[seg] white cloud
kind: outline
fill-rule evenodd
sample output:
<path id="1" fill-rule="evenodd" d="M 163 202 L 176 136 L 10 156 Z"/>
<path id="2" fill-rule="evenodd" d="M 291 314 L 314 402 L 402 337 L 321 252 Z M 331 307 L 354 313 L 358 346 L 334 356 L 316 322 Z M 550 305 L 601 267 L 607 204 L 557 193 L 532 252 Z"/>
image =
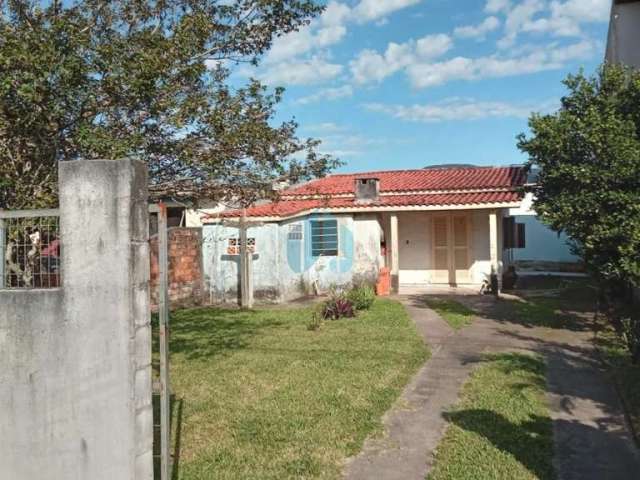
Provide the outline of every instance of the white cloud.
<path id="1" fill-rule="evenodd" d="M 431 123 L 447 121 L 474 120 L 489 118 L 528 118 L 532 111 L 550 111 L 557 107 L 558 101 L 546 101 L 527 105 L 493 101 L 479 101 L 472 99 L 451 98 L 440 102 L 431 104 L 416 104 L 408 106 L 400 105 L 389 105 L 377 103 L 365 104 L 364 107 L 372 111 L 385 113 L 399 119 L 411 121 Z"/>
<path id="2" fill-rule="evenodd" d="M 342 132 L 346 131 L 346 128 L 342 126 L 332 122 L 323 122 L 325 123 L 307 125 L 304 127 L 305 131 L 308 131 L 316 133 L 320 132 L 321 133 L 329 133 Z"/>
<path id="3" fill-rule="evenodd" d="M 493 14 L 510 9 L 511 4 L 510 0 L 488 0 L 485 7 L 485 12 Z"/>
<path id="4" fill-rule="evenodd" d="M 380 82 L 385 78 L 417 62 L 432 60 L 443 55 L 452 48 L 453 43 L 449 35 L 437 34 L 424 37 L 416 41 L 410 40 L 405 43 L 400 44 L 392 42 L 388 44 L 387 49 L 383 55 L 373 50 L 364 50 L 351 62 L 350 66 L 354 81 L 359 84 L 363 84 L 371 82 Z"/>
<path id="5" fill-rule="evenodd" d="M 284 61 L 304 54 L 316 49 L 325 48 L 338 43 L 343 39 L 347 32 L 346 26 L 340 25 L 328 25 L 321 28 L 314 29 L 310 26 L 301 29 L 278 38 L 273 42 L 272 46 L 264 60 L 266 64 L 272 64 Z"/>
<path id="6" fill-rule="evenodd" d="M 350 7 L 344 4 L 334 1 L 330 1 L 327 5 L 325 10 L 321 16 L 320 21 L 323 25 L 334 26 L 338 25 L 342 25 L 347 22 L 351 15 L 351 11 Z"/>
<path id="7" fill-rule="evenodd" d="M 271 85 L 309 85 L 321 83 L 332 79 L 336 77 L 344 70 L 342 65 L 330 63 L 319 57 L 315 56 L 308 60 L 285 62 L 280 63 L 271 67 L 260 75 L 262 80 Z"/>
<path id="8" fill-rule="evenodd" d="M 454 33 L 457 36 L 463 38 L 477 38 L 481 39 L 485 37 L 487 33 L 496 30 L 500 25 L 500 21 L 496 16 L 491 16 L 486 18 L 483 22 L 478 25 L 472 25 L 459 27 L 455 28 Z"/>
<path id="9" fill-rule="evenodd" d="M 421 2 L 421 0 L 362 0 L 353 8 L 353 15 L 358 23 L 365 23 L 369 21 L 376 20 L 397 11 L 417 4 Z"/>
<path id="10" fill-rule="evenodd" d="M 517 37 L 522 33 L 546 33 L 556 36 L 581 36 L 583 23 L 602 22 L 608 21 L 611 4 L 610 0 L 553 0 L 549 2 L 545 0 L 525 0 L 513 6 L 507 5 L 501 10 L 506 13 L 505 28 L 505 36 L 499 43 L 500 48 L 509 48 L 513 46 Z"/>
<path id="11" fill-rule="evenodd" d="M 423 58 L 431 59 L 440 57 L 449 51 L 453 46 L 453 41 L 447 34 L 435 34 L 423 37 L 416 42 L 416 55 L 420 58 L 425 59 Z"/>
<path id="12" fill-rule="evenodd" d="M 588 39 L 577 43 L 560 47 L 556 45 L 542 45 L 526 54 L 515 57 L 504 57 L 495 55 L 475 58 L 459 57 L 436 63 L 420 63 L 412 65 L 406 70 L 414 88 L 425 88 L 444 84 L 453 80 L 473 80 L 521 75 L 562 68 L 567 62 L 591 57 L 596 49 L 596 44 Z"/>
<path id="13" fill-rule="evenodd" d="M 500 41 L 499 46 L 505 48 L 513 45 L 519 33 L 527 28 L 525 27 L 532 22 L 535 15 L 543 11 L 546 5 L 542 0 L 526 0 L 511 9 L 507 14 L 505 22 L 505 37 Z"/>
<path id="14" fill-rule="evenodd" d="M 353 87 L 350 85 L 345 85 L 341 87 L 322 89 L 311 95 L 299 98 L 294 102 L 297 104 L 303 105 L 317 102 L 325 100 L 330 101 L 353 96 Z"/>

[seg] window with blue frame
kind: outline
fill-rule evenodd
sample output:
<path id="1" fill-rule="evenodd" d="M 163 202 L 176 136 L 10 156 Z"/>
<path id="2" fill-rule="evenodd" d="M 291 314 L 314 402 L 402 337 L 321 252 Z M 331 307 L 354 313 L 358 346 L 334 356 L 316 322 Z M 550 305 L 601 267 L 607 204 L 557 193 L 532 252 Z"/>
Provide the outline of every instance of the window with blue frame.
<path id="1" fill-rule="evenodd" d="M 338 224 L 336 219 L 319 219 L 311 221 L 311 249 L 313 257 L 328 256 L 338 256 Z"/>

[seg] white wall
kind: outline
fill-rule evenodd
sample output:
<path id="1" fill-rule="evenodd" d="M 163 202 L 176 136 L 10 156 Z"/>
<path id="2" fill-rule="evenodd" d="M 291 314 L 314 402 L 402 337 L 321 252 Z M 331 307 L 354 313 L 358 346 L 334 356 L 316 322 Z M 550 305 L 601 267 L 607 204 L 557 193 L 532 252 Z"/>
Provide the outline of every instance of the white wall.
<path id="1" fill-rule="evenodd" d="M 567 236 L 563 234 L 559 235 L 541 222 L 534 216 L 516 216 L 514 220 L 518 223 L 524 223 L 526 231 L 526 248 L 522 249 L 513 249 L 513 260 L 518 261 L 572 262 L 578 262 L 579 258 L 571 253 Z"/>
<path id="2" fill-rule="evenodd" d="M 490 245 L 489 228 L 489 211 L 485 210 L 476 210 L 471 215 L 472 240 L 471 251 L 472 264 L 470 270 L 471 279 L 474 284 L 481 284 L 491 273 Z M 498 222 L 498 237 L 501 237 L 501 218 L 499 215 Z M 498 251 L 501 251 L 500 244 Z"/>
<path id="3" fill-rule="evenodd" d="M 432 212 L 406 212 L 398 214 L 399 226 L 399 247 L 400 283 L 422 285 L 431 283 L 432 253 Z M 472 284 L 481 284 L 491 270 L 489 244 L 489 210 L 471 210 L 469 214 L 469 218 L 471 233 L 470 255 L 471 259 L 470 275 Z M 498 230 L 499 241 L 501 241 L 501 216 L 498 220 Z M 499 244 L 499 252 L 501 249 L 501 244 Z"/>
<path id="4" fill-rule="evenodd" d="M 398 214 L 398 221 L 400 281 L 401 284 L 426 284 L 430 282 L 430 272 L 432 261 L 432 250 L 431 235 L 432 223 L 430 214 L 426 212 L 408 212 Z"/>

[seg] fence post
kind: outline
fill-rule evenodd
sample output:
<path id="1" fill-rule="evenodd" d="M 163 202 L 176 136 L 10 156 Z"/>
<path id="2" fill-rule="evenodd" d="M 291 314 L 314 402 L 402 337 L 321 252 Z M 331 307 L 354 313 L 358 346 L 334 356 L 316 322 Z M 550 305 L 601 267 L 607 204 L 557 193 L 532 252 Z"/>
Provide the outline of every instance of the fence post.
<path id="1" fill-rule="evenodd" d="M 168 253 L 167 210 L 165 203 L 160 203 L 158 217 L 158 248 L 159 270 L 159 320 L 160 364 L 160 415 L 161 443 L 160 447 L 161 461 L 161 480 L 170 480 L 171 476 L 170 455 L 170 396 L 169 373 L 169 364 L 168 360 L 169 352 L 168 342 L 169 318 L 168 279 Z"/>
<path id="2" fill-rule="evenodd" d="M 0 289 L 5 288 L 5 262 L 6 264 L 5 255 L 5 249 L 6 239 L 5 228 L 5 224 L 4 220 L 0 217 Z"/>

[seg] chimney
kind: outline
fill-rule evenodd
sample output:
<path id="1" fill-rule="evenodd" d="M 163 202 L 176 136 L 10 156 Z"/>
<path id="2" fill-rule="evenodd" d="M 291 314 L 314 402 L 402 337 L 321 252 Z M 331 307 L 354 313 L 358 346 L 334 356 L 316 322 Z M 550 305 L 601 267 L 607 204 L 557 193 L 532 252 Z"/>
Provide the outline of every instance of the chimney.
<path id="1" fill-rule="evenodd" d="M 379 197 L 379 179 L 374 177 L 359 177 L 355 179 L 355 197 L 356 203 L 371 203 L 377 201 Z"/>

